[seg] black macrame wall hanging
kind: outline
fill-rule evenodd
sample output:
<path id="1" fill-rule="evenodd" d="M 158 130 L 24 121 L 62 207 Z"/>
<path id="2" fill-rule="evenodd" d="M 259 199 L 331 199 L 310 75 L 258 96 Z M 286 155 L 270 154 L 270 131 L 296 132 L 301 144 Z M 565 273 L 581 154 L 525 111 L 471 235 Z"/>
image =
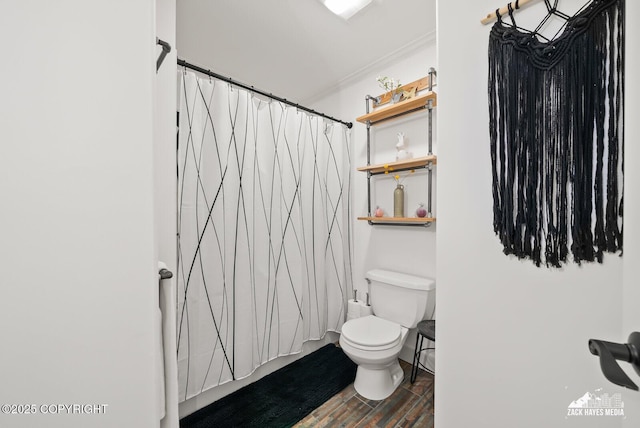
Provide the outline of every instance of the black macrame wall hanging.
<path id="1" fill-rule="evenodd" d="M 488 81 L 494 212 L 494 230 L 504 247 L 504 253 L 533 260 L 536 265 L 559 266 L 571 260 L 579 264 L 584 261 L 602 261 L 604 252 L 622 252 L 622 237 L 624 46 L 624 0 L 592 0 L 573 16 L 566 16 L 545 0 L 549 13 L 545 21 L 553 14 L 563 17 L 567 23 L 552 40 L 543 40 L 538 32 L 544 22 L 533 32 L 517 27 L 509 5 L 510 24 L 499 16 L 489 35 L 489 76 Z"/>

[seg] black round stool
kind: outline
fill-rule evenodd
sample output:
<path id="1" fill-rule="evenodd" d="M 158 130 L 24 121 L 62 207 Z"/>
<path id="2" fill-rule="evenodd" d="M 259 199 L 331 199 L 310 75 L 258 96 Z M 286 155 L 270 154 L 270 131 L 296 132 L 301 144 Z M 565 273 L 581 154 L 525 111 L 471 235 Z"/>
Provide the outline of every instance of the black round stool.
<path id="1" fill-rule="evenodd" d="M 435 342 L 435 320 L 422 320 L 417 325 L 417 329 L 416 344 L 412 367 L 411 377 L 410 379 L 412 384 L 415 382 L 418 371 L 420 367 L 429 373 L 434 374 L 434 371 L 428 368 L 420 362 L 420 356 L 423 351 L 436 349 L 433 347 L 427 347 L 423 348 L 423 342 L 425 338 L 432 342 Z"/>

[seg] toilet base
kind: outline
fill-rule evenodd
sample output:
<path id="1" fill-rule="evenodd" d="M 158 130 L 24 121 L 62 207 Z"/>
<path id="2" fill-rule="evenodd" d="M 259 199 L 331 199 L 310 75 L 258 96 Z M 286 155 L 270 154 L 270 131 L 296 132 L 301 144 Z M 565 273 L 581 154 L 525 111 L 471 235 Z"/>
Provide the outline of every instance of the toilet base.
<path id="1" fill-rule="evenodd" d="M 404 379 L 404 373 L 397 358 L 391 365 L 378 369 L 367 368 L 359 365 L 357 369 L 356 378 L 354 384 L 355 389 L 362 397 L 372 400 L 381 400 L 390 396 Z"/>

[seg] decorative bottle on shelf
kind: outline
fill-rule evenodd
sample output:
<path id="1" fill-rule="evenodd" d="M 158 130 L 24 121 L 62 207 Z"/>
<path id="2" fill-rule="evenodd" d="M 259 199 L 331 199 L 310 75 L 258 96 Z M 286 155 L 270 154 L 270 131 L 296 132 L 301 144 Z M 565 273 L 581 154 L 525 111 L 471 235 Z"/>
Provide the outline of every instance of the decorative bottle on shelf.
<path id="1" fill-rule="evenodd" d="M 398 183 L 396 188 L 394 191 L 394 217 L 404 217 L 404 186 Z"/>

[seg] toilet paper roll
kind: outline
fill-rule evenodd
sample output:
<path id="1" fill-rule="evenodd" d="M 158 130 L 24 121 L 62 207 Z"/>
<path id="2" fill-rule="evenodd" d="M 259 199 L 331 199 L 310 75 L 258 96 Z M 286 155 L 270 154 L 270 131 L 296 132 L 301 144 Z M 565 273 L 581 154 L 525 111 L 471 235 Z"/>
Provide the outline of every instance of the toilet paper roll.
<path id="1" fill-rule="evenodd" d="M 350 316 L 350 315 L 356 318 L 360 316 L 361 309 L 360 302 L 354 301 L 353 299 L 349 299 L 351 300 L 348 300 L 348 308 L 347 315 Z"/>
<path id="2" fill-rule="evenodd" d="M 361 317 L 371 315 L 373 314 L 373 311 L 371 306 L 367 306 L 366 303 L 362 302 L 360 302 L 360 315 Z"/>
<path id="3" fill-rule="evenodd" d="M 347 317 L 347 321 L 349 321 L 353 319 L 359 318 L 359 316 L 357 315 L 348 314 Z"/>

